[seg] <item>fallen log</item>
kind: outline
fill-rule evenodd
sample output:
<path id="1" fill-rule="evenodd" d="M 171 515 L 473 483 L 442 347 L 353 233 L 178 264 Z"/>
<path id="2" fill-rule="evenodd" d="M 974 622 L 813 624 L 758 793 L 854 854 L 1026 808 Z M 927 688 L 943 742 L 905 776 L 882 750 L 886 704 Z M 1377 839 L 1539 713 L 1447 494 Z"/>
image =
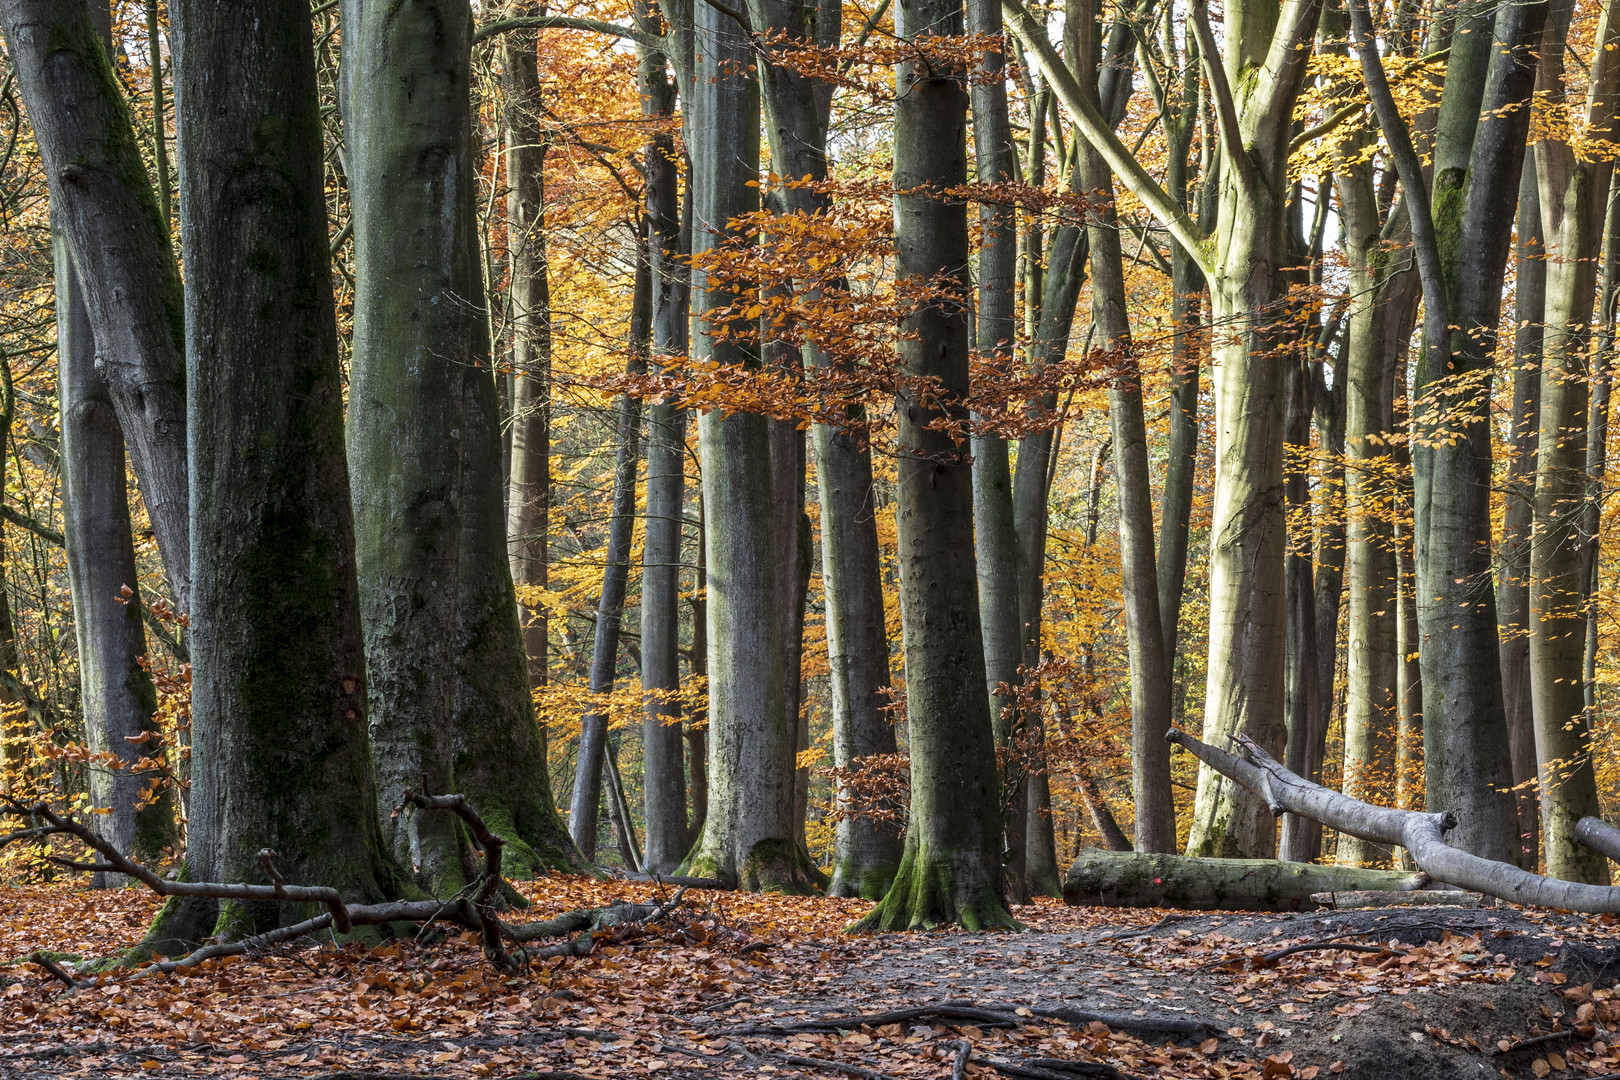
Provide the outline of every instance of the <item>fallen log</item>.
<path id="1" fill-rule="evenodd" d="M 1575 832 L 1576 840 L 1583 845 L 1620 863 L 1620 830 L 1595 817 L 1583 817 L 1578 821 Z"/>
<path id="2" fill-rule="evenodd" d="M 1209 910 L 1281 911 L 1315 910 L 1314 894 L 1337 892 L 1412 892 L 1429 883 L 1427 875 L 1403 871 L 1376 870 L 1271 860 L 1196 858 L 1177 855 L 1122 852 L 1087 847 L 1071 865 L 1062 888 L 1065 902 L 1071 906 L 1149 907 Z"/>
<path id="3" fill-rule="evenodd" d="M 1241 756 L 1213 747 L 1178 729 L 1170 729 L 1165 738 L 1184 747 L 1210 767 L 1263 798 L 1275 816 L 1290 811 L 1367 841 L 1406 848 L 1415 864 L 1434 879 L 1464 890 L 1482 893 L 1517 904 L 1558 908 L 1585 913 L 1620 913 L 1620 888 L 1564 881 L 1534 874 L 1509 864 L 1488 860 L 1449 846 L 1443 835 L 1457 824 L 1451 812 L 1427 813 L 1374 806 L 1317 785 L 1288 770 L 1245 734 L 1236 737 Z"/>
<path id="4" fill-rule="evenodd" d="M 1459 890 L 1439 889 L 1427 889 L 1413 892 L 1361 891 L 1316 893 L 1312 895 L 1312 900 L 1324 907 L 1342 910 L 1362 908 L 1381 908 L 1407 906 L 1450 906 L 1476 908 L 1481 905 L 1481 894 Z"/>

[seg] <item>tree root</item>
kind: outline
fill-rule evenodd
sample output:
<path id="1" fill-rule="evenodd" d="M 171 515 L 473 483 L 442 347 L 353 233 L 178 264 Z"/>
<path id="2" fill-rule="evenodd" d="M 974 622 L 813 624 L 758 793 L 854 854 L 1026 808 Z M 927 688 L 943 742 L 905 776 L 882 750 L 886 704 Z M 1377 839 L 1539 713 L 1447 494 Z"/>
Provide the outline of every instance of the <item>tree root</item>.
<path id="1" fill-rule="evenodd" d="M 1062 1006 L 1026 1006 L 997 1004 L 993 1007 L 980 1007 L 967 1002 L 948 1002 L 871 1014 L 827 1016 L 785 1025 L 763 1024 L 746 1025 L 728 1033 L 735 1036 L 779 1035 L 800 1032 L 826 1032 L 926 1020 L 973 1024 L 979 1027 L 1017 1027 L 1045 1020 L 1055 1020 L 1071 1025 L 1085 1025 L 1098 1021 L 1114 1029 L 1165 1033 L 1184 1037 L 1202 1038 L 1218 1030 L 1212 1023 L 1172 1017 L 1133 1016 L 1129 1014 L 1091 1011 Z M 1024 1009 L 1029 1015 L 1019 1015 L 1017 1009 Z"/>
<path id="2" fill-rule="evenodd" d="M 684 886 L 660 904 L 622 904 L 570 912 L 551 920 L 507 926 L 494 910 L 504 881 L 501 871 L 502 840 L 461 795 L 423 795 L 406 790 L 402 802 L 421 809 L 450 810 L 462 819 L 486 857 L 482 875 L 451 900 L 402 901 L 348 906 L 334 888 L 287 885 L 275 865 L 275 851 L 262 849 L 259 860 L 270 885 L 169 881 L 129 857 L 69 815 L 58 814 L 46 801 L 30 804 L 0 794 L 0 813 L 39 823 L 0 836 L 0 848 L 18 840 L 44 844 L 54 835 L 72 836 L 95 852 L 98 860 L 87 863 L 46 854 L 49 862 L 76 871 L 124 873 L 161 896 L 322 904 L 328 910 L 303 921 L 235 941 L 208 944 L 176 960 L 157 960 L 136 972 L 135 977 L 183 970 L 211 959 L 239 955 L 299 939 L 329 927 L 344 934 L 358 927 L 404 922 L 453 924 L 479 932 L 486 959 L 503 970 L 522 971 L 533 958 L 586 955 L 595 947 L 597 934 L 606 928 L 661 921 L 684 902 Z M 73 991 L 94 983 L 78 979 L 38 951 L 28 958 Z M 567 943 L 535 949 L 524 948 L 525 943 L 575 934 Z M 518 959 L 505 947 L 508 941 L 518 945 Z"/>

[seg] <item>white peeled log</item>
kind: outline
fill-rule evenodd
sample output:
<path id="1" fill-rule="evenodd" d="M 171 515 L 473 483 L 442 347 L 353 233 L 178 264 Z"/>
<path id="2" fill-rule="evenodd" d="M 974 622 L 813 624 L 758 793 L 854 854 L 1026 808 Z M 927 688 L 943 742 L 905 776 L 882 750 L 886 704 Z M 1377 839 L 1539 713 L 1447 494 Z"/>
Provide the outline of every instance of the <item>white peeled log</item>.
<path id="1" fill-rule="evenodd" d="M 1371 805 L 1305 780 L 1284 767 L 1245 735 L 1236 738 L 1242 757 L 1214 747 L 1178 729 L 1170 729 L 1165 738 L 1185 748 L 1211 768 L 1262 797 L 1274 815 L 1292 812 L 1368 841 L 1406 848 L 1417 868 L 1452 887 L 1483 893 L 1515 904 L 1551 907 L 1586 913 L 1620 913 L 1620 887 L 1589 885 L 1540 876 L 1506 863 L 1481 858 L 1448 845 L 1443 835 L 1457 824 L 1451 813 L 1421 813 Z M 1620 852 L 1620 831 L 1602 827 L 1615 835 L 1616 850 Z M 1577 830 L 1577 836 L 1588 842 L 1582 831 L 1597 834 L 1600 829 Z"/>

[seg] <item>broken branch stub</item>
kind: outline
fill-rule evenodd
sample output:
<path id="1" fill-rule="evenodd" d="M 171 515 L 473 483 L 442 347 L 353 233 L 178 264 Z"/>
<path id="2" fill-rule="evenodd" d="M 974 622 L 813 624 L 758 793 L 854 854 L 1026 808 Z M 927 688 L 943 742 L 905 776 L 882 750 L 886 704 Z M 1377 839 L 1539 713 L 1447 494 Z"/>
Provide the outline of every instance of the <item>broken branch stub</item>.
<path id="1" fill-rule="evenodd" d="M 1531 873 L 1509 864 L 1481 858 L 1445 843 L 1444 834 L 1457 824 L 1451 813 L 1425 813 L 1375 806 L 1317 785 L 1289 771 L 1246 735 L 1236 737 L 1242 757 L 1206 744 L 1182 730 L 1171 728 L 1166 739 L 1187 749 L 1206 765 L 1265 799 L 1274 816 L 1289 811 L 1362 839 L 1406 848 L 1416 865 L 1436 880 L 1518 904 L 1551 907 L 1588 913 L 1620 913 L 1620 888 L 1563 881 Z"/>

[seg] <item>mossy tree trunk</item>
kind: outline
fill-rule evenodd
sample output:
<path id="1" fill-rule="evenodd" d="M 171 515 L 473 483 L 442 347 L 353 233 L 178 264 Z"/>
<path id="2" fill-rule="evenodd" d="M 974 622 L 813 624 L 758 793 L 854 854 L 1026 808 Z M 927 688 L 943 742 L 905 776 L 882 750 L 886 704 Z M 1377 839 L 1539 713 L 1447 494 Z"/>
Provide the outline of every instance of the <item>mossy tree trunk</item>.
<path id="1" fill-rule="evenodd" d="M 1530 552 L 1530 674 L 1547 875 L 1604 886 L 1610 881 L 1606 858 L 1575 841 L 1574 826 L 1582 818 L 1599 814 L 1590 717 L 1586 716 L 1584 670 L 1586 607 L 1584 544 L 1596 541 L 1581 534 L 1588 495 L 1586 468 L 1590 332 L 1612 162 L 1579 159 L 1569 138 L 1542 138 L 1535 146 L 1543 231 L 1547 251 L 1543 357 L 1535 486 L 1534 542 Z M 1620 102 L 1620 27 L 1615 21 L 1620 5 L 1605 3 L 1590 70 L 1584 136 L 1612 141 Z M 1567 37 L 1573 4 L 1563 0 L 1554 5 L 1540 51 L 1539 88 L 1561 102 L 1566 75 Z"/>
<path id="2" fill-rule="evenodd" d="M 271 847 L 288 882 L 332 886 L 349 899 L 371 901 L 397 897 L 406 886 L 379 830 L 366 720 L 366 686 L 343 431 L 342 401 L 321 162 L 323 158 L 310 21 L 302 5 L 176 0 L 173 9 L 182 235 L 187 258 L 186 321 L 191 452 L 193 728 L 189 855 L 192 879 L 234 882 L 263 880 L 257 852 Z M 221 903 L 214 932 L 232 938 L 306 917 L 286 906 Z"/>
<path id="3" fill-rule="evenodd" d="M 413 869 L 434 895 L 451 895 L 466 882 L 465 841 L 452 815 L 393 813 L 405 790 L 459 791 L 451 766 L 451 732 L 456 656 L 445 647 L 457 622 L 455 577 L 460 559 L 464 426 L 457 403 L 462 382 L 486 349 L 474 218 L 464 213 L 478 184 L 472 145 L 470 15 L 452 1 L 414 0 L 394 6 L 371 0 L 347 0 L 344 7 L 345 123 L 355 247 L 354 327 L 347 430 L 362 621 L 366 639 L 369 713 L 382 828 L 396 858 Z"/>
<path id="4" fill-rule="evenodd" d="M 757 414 L 709 411 L 700 418 L 706 556 L 709 713 L 707 810 L 702 837 L 683 865 L 685 873 L 715 877 L 745 889 L 805 892 L 815 887 L 792 820 L 794 787 L 793 735 L 783 723 L 783 650 L 774 523 L 774 490 L 767 419 Z M 696 49 L 687 129 L 709 152 L 693 155 L 694 255 L 752 244 L 753 236 L 732 226 L 733 219 L 758 209 L 759 113 L 759 88 L 749 66 L 754 62 L 750 44 L 733 20 L 703 3 L 695 8 Z M 735 327 L 705 326 L 694 342 L 694 359 L 747 367 L 759 365 L 758 346 L 749 342 L 758 326 L 740 322 Z M 694 308 L 699 319 L 740 299 L 737 284 L 694 270 Z"/>
<path id="5" fill-rule="evenodd" d="M 966 181 L 966 70 L 909 60 L 897 72 L 894 141 L 896 278 L 903 295 L 924 285 L 952 290 L 952 295 L 927 299 L 902 323 L 902 380 L 930 379 L 937 389 L 925 398 L 916 385 L 903 380 L 898 398 L 898 548 L 912 776 L 910 815 L 901 865 L 892 888 L 859 928 L 900 930 L 952 923 L 971 929 L 1014 924 L 1004 902 L 993 729 L 988 710 L 972 531 L 972 477 L 965 444 L 937 422 L 959 429 L 967 420 L 970 291 L 966 207 L 943 194 Z M 899 22 L 908 41 L 963 33 L 962 0 L 901 0 Z"/>
<path id="6" fill-rule="evenodd" d="M 8 0 L 0 5 L 0 23 L 49 184 L 53 214 L 68 242 L 81 280 L 90 284 L 83 297 L 97 348 L 96 369 L 109 389 L 178 610 L 188 609 L 190 579 L 184 294 L 166 220 L 154 193 L 117 74 L 86 4 L 59 0 Z"/>

